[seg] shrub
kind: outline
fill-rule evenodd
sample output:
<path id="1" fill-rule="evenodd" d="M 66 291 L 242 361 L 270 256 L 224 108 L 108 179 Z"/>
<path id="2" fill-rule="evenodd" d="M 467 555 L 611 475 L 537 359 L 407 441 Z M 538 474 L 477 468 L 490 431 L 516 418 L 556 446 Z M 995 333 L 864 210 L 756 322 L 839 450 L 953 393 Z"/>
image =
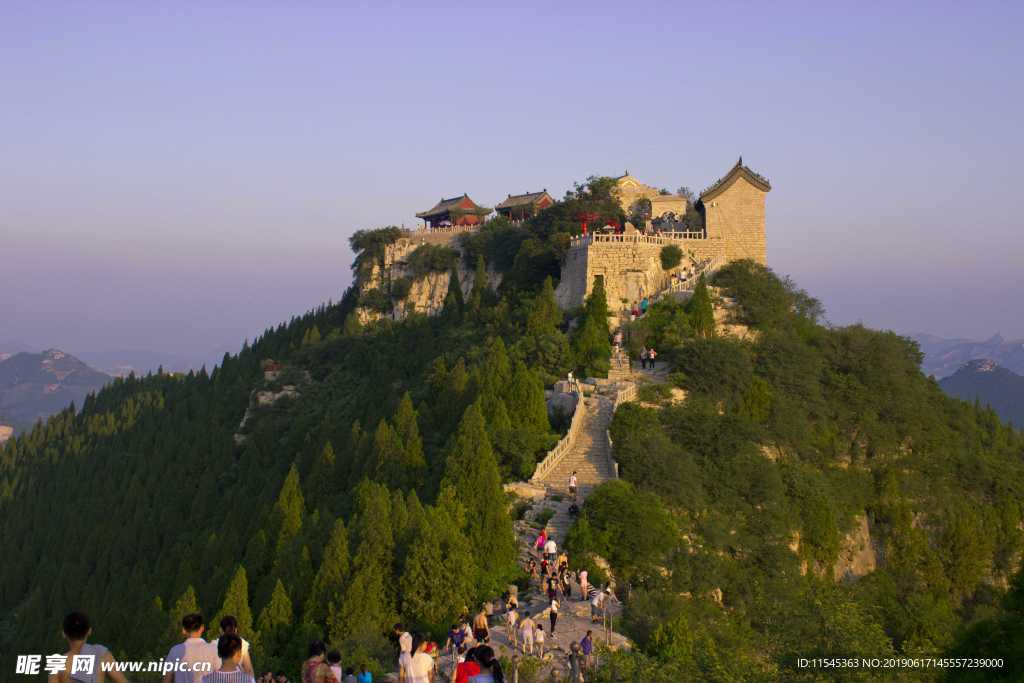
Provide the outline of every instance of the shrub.
<path id="1" fill-rule="evenodd" d="M 424 244 L 417 248 L 407 257 L 406 262 L 408 271 L 413 278 L 418 278 L 433 272 L 444 272 L 456 267 L 458 263 L 458 252 L 450 247 L 439 245 Z"/>
<path id="2" fill-rule="evenodd" d="M 397 301 L 407 297 L 411 288 L 412 282 L 410 278 L 406 277 L 402 277 L 391 281 L 390 286 L 390 296 L 393 301 Z"/>
<path id="3" fill-rule="evenodd" d="M 542 528 L 545 527 L 550 520 L 555 514 L 554 510 L 550 508 L 545 508 L 537 515 L 534 522 Z"/>
<path id="4" fill-rule="evenodd" d="M 670 270 L 678 266 L 682 262 L 683 252 L 677 245 L 665 245 L 660 252 L 660 259 L 663 270 Z"/>
<path id="5" fill-rule="evenodd" d="M 661 403 L 670 400 L 672 388 L 670 385 L 661 383 L 653 383 L 640 386 L 638 390 L 638 394 L 640 401 L 648 403 Z"/>
<path id="6" fill-rule="evenodd" d="M 697 339 L 683 346 L 676 358 L 676 369 L 682 374 L 673 378 L 679 379 L 683 388 L 695 392 L 701 393 L 715 400 L 724 400 L 730 406 L 735 406 L 747 394 L 753 379 L 753 365 L 749 349 L 741 342 L 726 338 L 710 338 L 708 339 Z"/>
<path id="7" fill-rule="evenodd" d="M 361 293 L 359 300 L 359 305 L 380 312 L 386 312 L 391 310 L 392 304 L 389 296 L 379 289 L 374 289 Z"/>
<path id="8" fill-rule="evenodd" d="M 350 246 L 356 255 L 352 265 L 355 273 L 367 274 L 374 264 L 383 267 L 384 251 L 387 246 L 397 241 L 401 236 L 403 231 L 395 225 L 382 228 L 367 230 L 359 230 L 350 237 Z"/>

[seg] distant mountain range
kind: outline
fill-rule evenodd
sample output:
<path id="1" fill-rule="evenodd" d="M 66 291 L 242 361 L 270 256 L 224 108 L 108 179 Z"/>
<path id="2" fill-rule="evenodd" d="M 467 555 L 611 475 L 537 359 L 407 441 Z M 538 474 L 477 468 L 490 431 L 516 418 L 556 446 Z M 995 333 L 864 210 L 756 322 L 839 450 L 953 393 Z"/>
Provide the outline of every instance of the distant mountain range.
<path id="1" fill-rule="evenodd" d="M 143 350 L 117 350 L 115 351 L 96 351 L 76 352 L 76 356 L 84 362 L 113 376 L 125 377 L 134 372 L 138 377 L 156 371 L 161 367 L 167 372 L 186 372 L 200 367 L 205 363 L 210 370 L 214 363 L 219 364 L 222 356 L 211 363 L 211 359 L 196 359 L 163 352 Z"/>
<path id="2" fill-rule="evenodd" d="M 994 361 L 999 365 L 1019 375 L 1024 375 L 1024 339 L 1005 340 L 999 333 L 984 341 L 964 339 L 951 339 L 925 334 L 911 335 L 919 345 L 925 356 L 921 369 L 928 375 L 934 375 L 938 380 L 951 375 L 970 361 L 984 359 Z"/>
<path id="3" fill-rule="evenodd" d="M 186 372 L 196 370 L 205 365 L 208 370 L 221 363 L 225 352 L 234 354 L 239 351 L 241 344 L 231 346 L 222 346 L 201 355 L 193 356 L 141 349 L 129 349 L 90 351 L 81 351 L 73 350 L 68 353 L 95 369 L 114 377 L 125 377 L 134 372 L 138 377 L 161 369 L 171 372 Z M 0 361 L 22 352 L 34 353 L 39 351 L 39 347 L 34 347 L 19 341 L 0 341 Z"/>
<path id="4" fill-rule="evenodd" d="M 87 395 L 98 390 L 112 379 L 110 375 L 97 371 L 73 356 L 56 349 L 52 349 L 39 353 L 21 352 L 7 355 L 0 362 L 0 426 L 13 429 L 0 429 L 0 440 L 10 436 L 10 432 L 29 427 L 36 421 L 53 415 L 74 402 L 80 406 Z"/>
<path id="5" fill-rule="evenodd" d="M 977 400 L 992 407 L 1004 420 L 1018 427 L 1024 427 L 1024 377 L 1009 370 L 988 359 L 971 360 L 952 375 L 941 380 L 939 384 L 947 394 L 969 401 Z"/>

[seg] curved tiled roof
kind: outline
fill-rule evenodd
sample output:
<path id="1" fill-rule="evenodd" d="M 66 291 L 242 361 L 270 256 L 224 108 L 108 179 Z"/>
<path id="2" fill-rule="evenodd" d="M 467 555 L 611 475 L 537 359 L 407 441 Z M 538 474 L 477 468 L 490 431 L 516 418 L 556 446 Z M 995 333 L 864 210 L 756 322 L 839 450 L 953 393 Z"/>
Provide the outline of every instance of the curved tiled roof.
<path id="1" fill-rule="evenodd" d="M 490 209 L 481 206 L 470 200 L 467 193 L 463 195 L 447 199 L 442 198 L 435 206 L 428 210 L 414 214 L 419 218 L 428 218 L 431 216 L 442 214 L 459 209 L 458 204 L 464 200 L 469 199 L 475 209 L 462 209 L 464 211 L 489 213 Z"/>
<path id="2" fill-rule="evenodd" d="M 526 206 L 534 204 L 542 200 L 545 196 L 553 202 L 554 201 L 545 189 L 539 192 L 527 193 L 516 195 L 509 195 L 507 199 L 496 205 L 494 209 L 511 208 L 521 206 Z"/>
<path id="3" fill-rule="evenodd" d="M 770 191 L 771 187 L 768 179 L 755 172 L 743 164 L 741 156 L 732 169 L 725 175 L 700 193 L 699 198 L 701 200 L 710 199 L 719 194 L 732 184 L 735 179 L 742 177 L 756 187 L 764 192 Z"/>

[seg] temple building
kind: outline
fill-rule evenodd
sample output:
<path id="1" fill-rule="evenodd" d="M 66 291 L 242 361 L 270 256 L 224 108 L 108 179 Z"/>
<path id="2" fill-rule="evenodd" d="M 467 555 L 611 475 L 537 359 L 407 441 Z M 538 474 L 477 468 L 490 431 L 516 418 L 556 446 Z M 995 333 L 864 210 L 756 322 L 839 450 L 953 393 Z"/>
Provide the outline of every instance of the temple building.
<path id="1" fill-rule="evenodd" d="M 645 198 L 651 202 L 651 219 L 655 219 L 671 213 L 678 217 L 682 217 L 686 213 L 687 205 L 687 198 L 673 194 L 664 194 L 661 190 L 643 183 L 626 171 L 624 175 L 615 179 L 618 199 L 623 212 L 627 216 L 631 214 L 637 201 Z"/>
<path id="2" fill-rule="evenodd" d="M 428 210 L 416 214 L 417 218 L 423 219 L 430 228 L 457 226 L 468 226 L 480 224 L 492 209 L 478 205 L 465 194 L 460 196 L 448 199 L 442 198 L 435 206 Z"/>
<path id="3" fill-rule="evenodd" d="M 703 214 L 707 238 L 711 240 L 718 240 L 726 246 L 725 260 L 750 258 L 762 264 L 766 263 L 765 204 L 766 195 L 772 188 L 767 179 L 744 165 L 741 156 L 730 171 L 700 194 L 695 207 Z"/>
<path id="4" fill-rule="evenodd" d="M 517 195 L 508 194 L 508 198 L 495 206 L 495 211 L 500 215 L 513 221 L 518 221 L 533 217 L 539 212 L 553 204 L 554 200 L 545 189 L 539 192 L 528 193 Z"/>

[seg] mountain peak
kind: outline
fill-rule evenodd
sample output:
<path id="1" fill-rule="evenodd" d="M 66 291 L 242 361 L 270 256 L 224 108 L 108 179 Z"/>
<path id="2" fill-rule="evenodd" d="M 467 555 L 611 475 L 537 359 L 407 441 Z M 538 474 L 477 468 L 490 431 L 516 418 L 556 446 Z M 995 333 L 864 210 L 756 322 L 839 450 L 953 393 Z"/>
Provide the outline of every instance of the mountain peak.
<path id="1" fill-rule="evenodd" d="M 977 372 L 992 372 L 996 370 L 1000 367 L 996 361 L 985 358 L 980 358 L 978 359 L 974 359 L 966 363 L 962 367 L 962 369 Z"/>

